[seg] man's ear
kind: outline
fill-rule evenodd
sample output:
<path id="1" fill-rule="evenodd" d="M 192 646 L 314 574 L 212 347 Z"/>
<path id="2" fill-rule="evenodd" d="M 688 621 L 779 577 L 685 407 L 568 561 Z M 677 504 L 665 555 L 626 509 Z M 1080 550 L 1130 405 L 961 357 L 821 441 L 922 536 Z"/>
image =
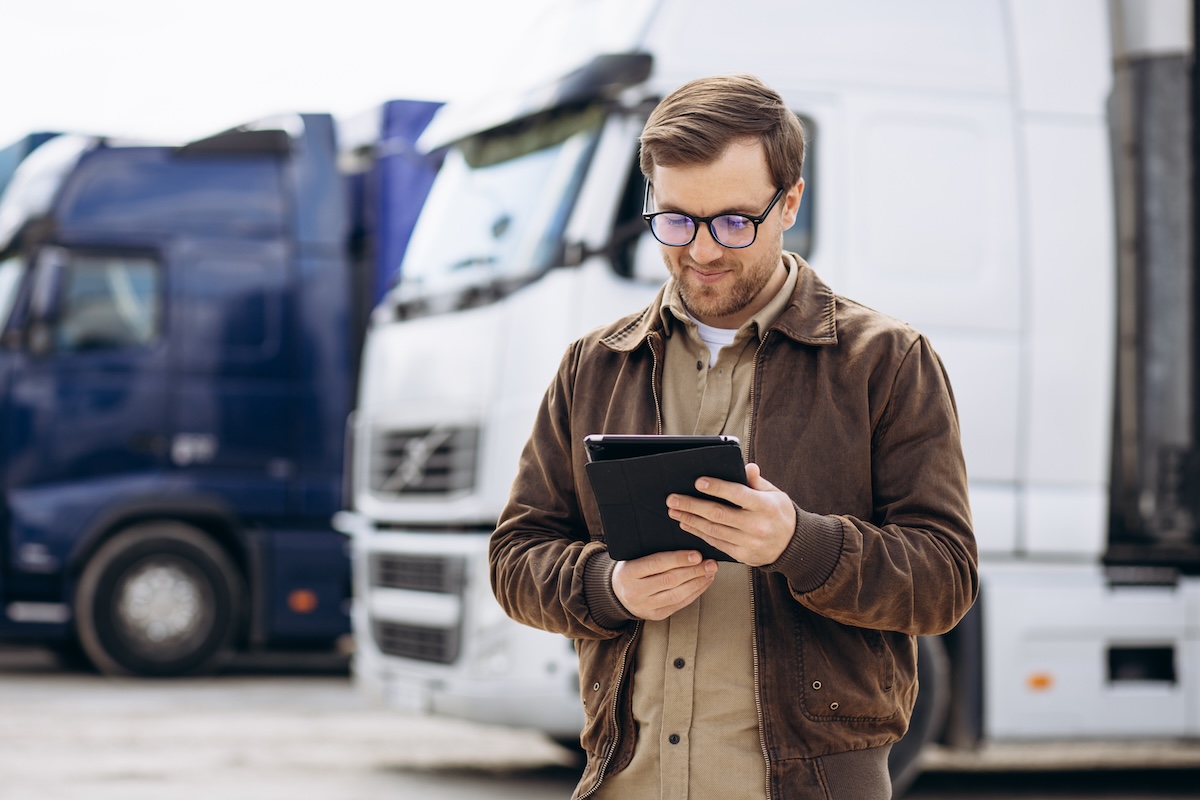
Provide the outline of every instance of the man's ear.
<path id="1" fill-rule="evenodd" d="M 800 179 L 795 186 L 788 190 L 783 199 L 783 214 L 782 219 L 784 231 L 790 229 L 796 221 L 805 185 L 804 179 Z"/>

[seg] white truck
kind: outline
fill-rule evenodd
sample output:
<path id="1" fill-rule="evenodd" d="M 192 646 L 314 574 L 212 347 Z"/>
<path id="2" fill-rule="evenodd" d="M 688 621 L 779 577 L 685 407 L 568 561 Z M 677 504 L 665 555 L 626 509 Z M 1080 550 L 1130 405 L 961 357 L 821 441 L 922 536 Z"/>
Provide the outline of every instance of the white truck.
<path id="1" fill-rule="evenodd" d="M 641 217 L 643 182 L 636 163 L 638 133 L 654 102 L 686 79 L 724 72 L 753 72 L 778 89 L 807 126 L 811 138 L 804 203 L 785 246 L 802 254 L 835 290 L 909 322 L 930 336 L 947 365 L 958 398 L 981 563 L 981 600 L 955 632 L 921 640 L 921 693 L 911 732 L 893 754 L 894 784 L 903 792 L 925 743 L 967 748 L 983 743 L 1200 737 L 1200 561 L 1193 228 L 1190 4 L 1057 0 L 716 2 L 663 0 L 658 2 L 576 3 L 574 52 L 585 51 L 585 32 L 600 36 L 602 54 L 535 90 L 441 109 L 421 144 L 446 156 L 405 258 L 400 284 L 377 312 L 365 346 L 359 404 L 351 426 L 354 465 L 351 507 L 338 524 L 353 535 L 355 679 L 364 691 L 397 707 L 537 729 L 564 740 L 577 736 L 582 721 L 572 643 L 509 621 L 490 593 L 486 548 L 542 394 L 569 340 L 648 301 L 666 273 Z"/>

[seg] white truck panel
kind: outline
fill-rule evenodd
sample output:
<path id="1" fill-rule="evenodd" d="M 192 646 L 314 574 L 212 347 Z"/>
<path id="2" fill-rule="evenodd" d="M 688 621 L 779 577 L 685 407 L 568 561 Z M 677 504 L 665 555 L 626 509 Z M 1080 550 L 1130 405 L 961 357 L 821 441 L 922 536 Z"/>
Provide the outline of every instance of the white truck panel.
<path id="1" fill-rule="evenodd" d="M 1108 497 L 1104 486 L 1034 485 L 1024 493 L 1021 546 L 1020 551 L 1028 555 L 1067 556 L 1094 562 L 1103 551 L 1107 527 Z"/>
<path id="2" fill-rule="evenodd" d="M 1029 284 L 1028 374 L 1026 476 L 1033 483 L 1104 485 L 1107 481 L 1109 432 L 1111 427 L 1112 354 L 1115 338 L 1114 251 L 1110 165 L 1105 129 L 1097 122 L 1065 124 L 1035 122 L 1024 126 L 1023 145 L 1027 160 L 1029 249 L 1027 269 Z"/>
<path id="3" fill-rule="evenodd" d="M 1199 611 L 1196 587 L 1108 587 L 1101 567 L 1090 565 L 1052 565 L 1016 562 L 1007 564 L 990 563 L 983 571 L 983 610 L 989 645 L 985 649 L 985 724 L 991 740 L 1179 737 L 1193 733 L 1200 664 L 1196 662 L 1197 628 L 1188 623 Z M 1110 649 L 1131 647 L 1166 647 L 1174 650 L 1176 680 L 1114 680 L 1110 674 Z"/>
<path id="4" fill-rule="evenodd" d="M 1022 284 L 1014 266 L 1019 263 L 1021 238 L 1017 213 L 1016 170 L 1011 114 L 1002 101 L 969 96 L 930 98 L 921 94 L 896 91 L 888 94 L 846 93 L 847 124 L 854 154 L 845 180 L 850 192 L 843 210 L 849 230 L 845 276 L 836 290 L 924 330 L 935 327 L 1015 333 L 1021 325 Z"/>
<path id="5" fill-rule="evenodd" d="M 1018 522 L 1019 514 L 1016 491 L 1012 484 L 972 481 L 969 486 L 972 516 L 976 535 L 976 542 L 981 558 L 1006 557 L 1018 550 Z"/>
<path id="6" fill-rule="evenodd" d="M 643 44 L 663 65 L 656 78 L 674 81 L 727 72 L 748 72 L 761 75 L 781 90 L 802 86 L 819 90 L 833 81 L 842 86 L 969 91 L 1003 94 L 1009 89 L 1003 4 L 997 0 L 964 3 L 957 0 L 913 0 L 903 3 L 880 0 L 853 3 L 853 9 L 838 0 L 783 0 L 743 5 L 693 0 L 663 3 Z M 747 35 L 728 35 L 739 25 Z"/>
<path id="7" fill-rule="evenodd" d="M 972 482 L 1006 482 L 1012 492 L 1018 477 L 1019 449 L 1022 429 L 1019 411 L 1022 360 L 1020 342 L 1016 336 L 1003 334 L 955 335 L 941 329 L 925 328 L 948 372 L 959 413 L 962 441 L 968 476 Z"/>
<path id="8" fill-rule="evenodd" d="M 1011 26 L 1017 94 L 1021 111 L 1033 113 L 1094 115 L 1106 102 L 1110 88 L 1109 3 L 1092 0 L 1008 0 L 1008 21 Z"/>

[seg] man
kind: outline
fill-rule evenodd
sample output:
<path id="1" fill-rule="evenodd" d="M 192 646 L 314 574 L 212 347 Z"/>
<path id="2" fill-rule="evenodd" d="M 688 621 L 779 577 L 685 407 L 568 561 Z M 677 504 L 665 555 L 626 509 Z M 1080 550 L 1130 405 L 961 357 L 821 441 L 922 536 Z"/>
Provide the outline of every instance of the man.
<path id="1" fill-rule="evenodd" d="M 515 620 L 574 638 L 579 655 L 587 764 L 575 796 L 598 798 L 890 798 L 887 753 L 905 731 L 917 693 L 915 635 L 945 633 L 967 612 L 977 593 L 977 563 L 954 400 L 941 363 L 925 338 L 907 326 L 832 293 L 799 257 L 782 251 L 782 233 L 795 222 L 803 191 L 804 130 L 776 93 L 748 75 L 692 81 L 666 97 L 651 115 L 641 137 L 641 167 L 647 181 L 646 214 L 671 276 L 652 306 L 584 337 L 569 348 L 541 406 L 505 511 L 491 540 L 492 583 L 500 603 Z M 592 433 L 720 433 L 738 436 L 745 450 L 747 485 L 701 478 L 696 487 L 706 498 L 672 495 L 664 501 L 679 525 L 737 559 L 720 565 L 693 551 L 664 552 L 621 563 L 608 557 L 598 509 L 586 479 L 583 437 Z"/>

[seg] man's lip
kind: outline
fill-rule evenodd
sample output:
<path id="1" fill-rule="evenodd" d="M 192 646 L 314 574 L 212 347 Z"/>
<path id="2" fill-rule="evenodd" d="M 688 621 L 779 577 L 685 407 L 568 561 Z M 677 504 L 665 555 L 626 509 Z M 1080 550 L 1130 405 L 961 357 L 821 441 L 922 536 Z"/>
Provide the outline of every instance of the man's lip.
<path id="1" fill-rule="evenodd" d="M 714 282 L 718 280 L 723 276 L 728 273 L 728 270 L 721 269 L 717 270 L 709 271 L 702 270 L 693 266 L 688 268 L 703 282 Z"/>

